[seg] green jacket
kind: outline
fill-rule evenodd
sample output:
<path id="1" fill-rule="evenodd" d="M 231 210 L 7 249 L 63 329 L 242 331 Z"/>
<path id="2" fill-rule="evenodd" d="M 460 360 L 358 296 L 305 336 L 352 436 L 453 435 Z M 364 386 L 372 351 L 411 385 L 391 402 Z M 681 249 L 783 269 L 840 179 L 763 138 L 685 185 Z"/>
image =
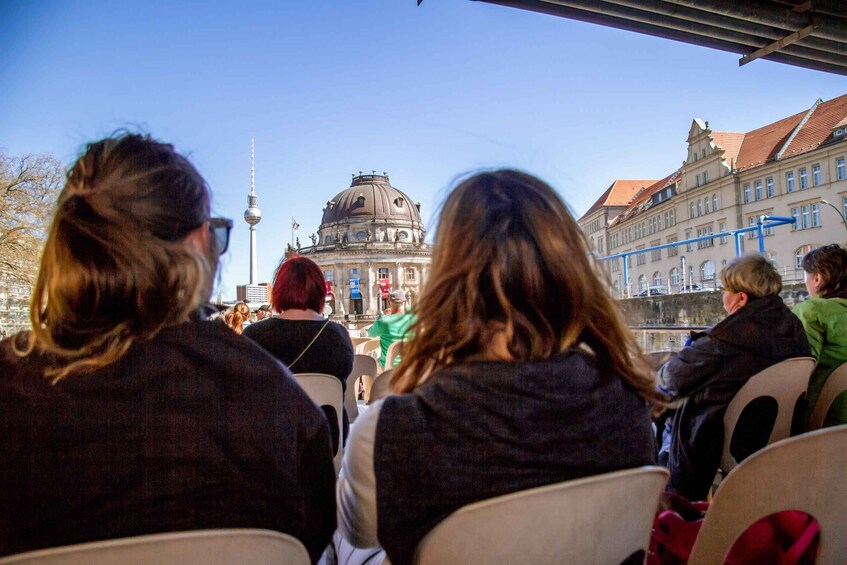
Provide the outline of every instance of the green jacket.
<path id="1" fill-rule="evenodd" d="M 379 361 L 380 365 L 386 370 L 393 367 L 385 367 L 387 351 L 390 345 L 395 342 L 405 339 L 409 327 L 415 320 L 413 313 L 408 312 L 399 314 L 386 315 L 376 320 L 369 331 L 369 337 L 379 337 L 381 346 L 381 355 Z"/>
<path id="2" fill-rule="evenodd" d="M 808 414 L 812 410 L 824 384 L 833 370 L 841 364 L 847 362 L 847 299 L 837 298 L 826 299 L 816 296 L 796 305 L 792 311 L 802 321 L 812 352 L 818 363 L 811 377 L 807 396 Z M 828 413 L 825 425 L 847 424 L 847 393 L 838 396 Z"/>

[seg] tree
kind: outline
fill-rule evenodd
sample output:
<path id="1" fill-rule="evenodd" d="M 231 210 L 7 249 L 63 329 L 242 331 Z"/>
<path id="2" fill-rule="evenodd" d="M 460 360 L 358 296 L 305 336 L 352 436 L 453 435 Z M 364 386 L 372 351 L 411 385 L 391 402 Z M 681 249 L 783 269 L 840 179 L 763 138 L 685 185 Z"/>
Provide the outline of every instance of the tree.
<path id="1" fill-rule="evenodd" d="M 55 157 L 48 155 L 25 155 L 21 157 L 8 156 L 0 149 L 0 286 L 19 285 L 31 288 L 37 274 L 39 258 L 57 196 L 64 182 L 64 167 Z"/>

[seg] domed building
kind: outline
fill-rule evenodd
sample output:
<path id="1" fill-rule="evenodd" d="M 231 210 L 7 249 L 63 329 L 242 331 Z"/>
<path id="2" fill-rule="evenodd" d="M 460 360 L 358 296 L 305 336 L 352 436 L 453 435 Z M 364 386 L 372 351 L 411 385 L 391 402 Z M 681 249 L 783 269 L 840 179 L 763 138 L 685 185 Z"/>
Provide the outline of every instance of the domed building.
<path id="1" fill-rule="evenodd" d="M 329 299 L 333 319 L 346 322 L 349 328 L 368 325 L 388 307 L 388 292 L 400 289 L 405 290 L 408 306 L 413 306 L 427 276 L 431 259 L 431 247 L 424 242 L 425 228 L 420 215 L 420 203 L 416 203 L 406 194 L 390 184 L 388 175 L 363 174 L 353 177 L 351 185 L 327 202 L 317 234 L 312 234 L 312 246 L 298 250 L 320 265 L 331 288 Z"/>

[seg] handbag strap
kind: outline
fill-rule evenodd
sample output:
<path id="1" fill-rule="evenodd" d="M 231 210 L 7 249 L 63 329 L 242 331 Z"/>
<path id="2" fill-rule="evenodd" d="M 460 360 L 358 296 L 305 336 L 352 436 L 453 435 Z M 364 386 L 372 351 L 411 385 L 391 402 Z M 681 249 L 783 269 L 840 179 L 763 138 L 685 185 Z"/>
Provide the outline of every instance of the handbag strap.
<path id="1" fill-rule="evenodd" d="M 301 352 L 288 366 L 290 370 L 308 350 L 321 334 L 326 327 L 329 322 L 328 318 L 321 327 L 317 333 Z"/>

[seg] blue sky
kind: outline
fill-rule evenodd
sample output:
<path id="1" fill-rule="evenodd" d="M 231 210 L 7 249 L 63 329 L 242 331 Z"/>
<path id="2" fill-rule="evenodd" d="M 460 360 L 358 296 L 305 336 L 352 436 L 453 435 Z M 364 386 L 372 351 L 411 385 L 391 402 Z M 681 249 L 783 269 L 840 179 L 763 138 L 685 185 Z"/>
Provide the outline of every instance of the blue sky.
<path id="1" fill-rule="evenodd" d="M 538 175 L 554 185 L 578 217 L 617 178 L 660 178 L 678 168 L 686 153 L 685 139 L 692 119 L 701 116 L 717 131 L 747 131 L 807 108 L 818 98 L 829 99 L 847 92 L 845 77 L 763 61 L 738 68 L 738 55 L 534 13 L 465 0 L 393 0 L 253 2 L 249 4 L 185 1 L 114 2 L 93 0 L 23 2 L 0 0 L 0 148 L 12 155 L 47 152 L 70 164 L 84 143 L 123 128 L 143 130 L 187 153 L 213 188 L 215 213 L 234 218 L 236 228 L 218 287 L 225 298 L 234 298 L 236 286 L 249 278 L 249 236 L 243 217 L 250 185 L 250 137 L 256 137 L 256 190 L 263 219 L 258 228 L 259 279 L 269 281 L 291 233 L 292 216 L 302 225 L 298 233 L 303 244 L 318 227 L 325 202 L 348 186 L 353 172 L 388 171 L 395 186 L 421 202 L 424 221 L 433 228 L 435 211 L 457 175 L 483 167 L 515 166 Z"/>

